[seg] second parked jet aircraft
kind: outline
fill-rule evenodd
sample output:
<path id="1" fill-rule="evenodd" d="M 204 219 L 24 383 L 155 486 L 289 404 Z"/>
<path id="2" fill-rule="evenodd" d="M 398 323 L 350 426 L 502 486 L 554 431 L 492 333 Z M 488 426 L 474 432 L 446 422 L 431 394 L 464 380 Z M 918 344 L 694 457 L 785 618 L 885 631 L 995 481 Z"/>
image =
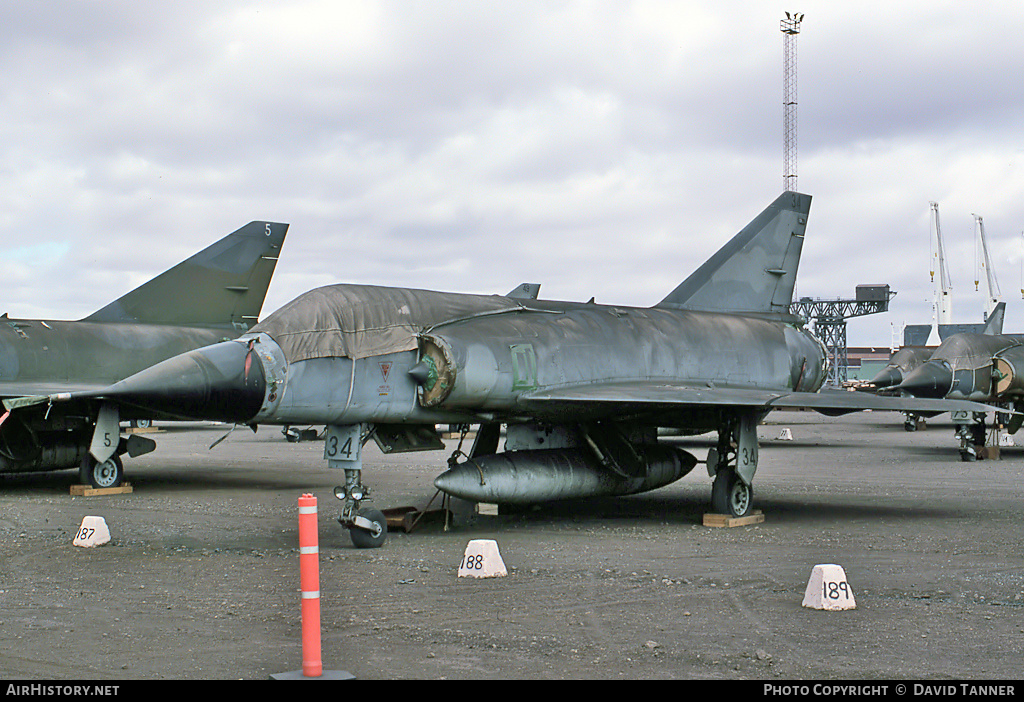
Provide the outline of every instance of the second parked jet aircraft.
<path id="1" fill-rule="evenodd" d="M 0 318 L 0 397 L 9 399 L 27 395 L 57 395 L 104 388 L 156 363 L 189 350 L 239 336 L 256 323 L 289 225 L 259 221 L 250 223 L 82 320 L 70 321 Z M 47 404 L 0 416 L 0 472 L 30 472 L 80 467 L 82 480 L 97 487 L 112 487 L 122 482 L 121 454 L 138 455 L 154 449 L 153 441 L 134 434 L 122 440 L 116 431 L 97 438 L 93 436 L 99 408 L 87 405 L 53 405 Z M 99 461 L 89 452 L 92 441 L 103 443 L 114 451 Z"/>

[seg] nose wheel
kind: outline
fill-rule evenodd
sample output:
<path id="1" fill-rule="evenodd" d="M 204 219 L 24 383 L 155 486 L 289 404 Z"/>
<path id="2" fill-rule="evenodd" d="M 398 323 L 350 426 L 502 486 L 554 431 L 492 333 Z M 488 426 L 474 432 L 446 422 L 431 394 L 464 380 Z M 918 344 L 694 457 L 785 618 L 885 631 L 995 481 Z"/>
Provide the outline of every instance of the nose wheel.
<path id="1" fill-rule="evenodd" d="M 378 548 L 385 543 L 387 535 L 387 521 L 383 513 L 378 510 L 359 506 L 361 502 L 369 500 L 369 489 L 359 483 L 358 471 L 346 470 L 346 486 L 339 486 L 334 489 L 335 497 L 343 502 L 342 512 L 338 519 L 339 523 L 349 530 L 351 540 L 357 548 Z"/>
<path id="2" fill-rule="evenodd" d="M 358 548 L 377 548 L 383 545 L 387 536 L 387 524 L 385 516 L 379 510 L 371 509 L 361 509 L 356 513 L 353 524 L 349 526 L 350 537 L 354 545 Z"/>

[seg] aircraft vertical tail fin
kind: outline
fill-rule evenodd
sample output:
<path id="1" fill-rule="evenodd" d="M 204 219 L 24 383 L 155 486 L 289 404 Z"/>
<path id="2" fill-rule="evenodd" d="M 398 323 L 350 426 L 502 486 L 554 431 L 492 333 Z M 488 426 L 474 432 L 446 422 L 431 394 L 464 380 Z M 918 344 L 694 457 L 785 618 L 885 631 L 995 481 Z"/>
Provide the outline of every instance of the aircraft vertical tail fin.
<path id="1" fill-rule="evenodd" d="M 82 320 L 94 322 L 123 322 L 197 326 L 230 327 L 240 332 L 247 330 L 257 322 L 288 228 L 289 224 L 253 221 Z"/>
<path id="2" fill-rule="evenodd" d="M 993 309 L 986 322 L 983 333 L 987 335 L 1002 335 L 1003 326 L 1005 314 L 1005 302 L 999 302 Z"/>
<path id="3" fill-rule="evenodd" d="M 787 314 L 792 299 L 811 199 L 810 195 L 786 191 L 666 297 L 656 307 L 713 311 Z"/>
<path id="4" fill-rule="evenodd" d="M 508 293 L 505 296 L 514 299 L 522 299 L 537 300 L 539 295 L 540 284 L 534 283 L 521 283 Z"/>

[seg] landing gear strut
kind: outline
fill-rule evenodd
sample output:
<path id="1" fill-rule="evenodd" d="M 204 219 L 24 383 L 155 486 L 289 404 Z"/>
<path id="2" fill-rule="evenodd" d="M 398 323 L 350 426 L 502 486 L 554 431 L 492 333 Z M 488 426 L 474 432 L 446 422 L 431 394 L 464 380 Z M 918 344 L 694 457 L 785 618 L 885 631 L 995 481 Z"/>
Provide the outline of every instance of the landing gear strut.
<path id="1" fill-rule="evenodd" d="M 904 430 L 908 432 L 913 432 L 918 430 L 918 428 L 924 424 L 924 420 L 918 415 L 912 412 L 905 412 L 904 426 Z"/>
<path id="2" fill-rule="evenodd" d="M 756 431 L 759 416 L 754 413 L 727 419 L 719 432 L 718 446 L 709 451 L 707 465 L 709 473 L 714 479 L 712 489 L 712 508 L 715 513 L 739 517 L 749 514 L 753 501 L 752 480 L 758 464 L 758 449 Z"/>
<path id="3" fill-rule="evenodd" d="M 956 436 L 960 441 L 960 456 L 962 462 L 972 462 L 978 459 L 976 447 L 984 447 L 986 442 L 986 413 L 976 412 L 972 414 L 970 423 L 956 423 Z M 955 416 L 955 420 L 961 418 Z"/>
<path id="4" fill-rule="evenodd" d="M 331 468 L 340 468 L 344 470 L 345 484 L 334 489 L 335 497 L 343 502 L 342 510 L 337 522 L 349 530 L 353 544 L 358 548 L 377 548 L 383 545 L 387 536 L 387 523 L 383 513 L 376 509 L 363 508 L 361 504 L 370 500 L 370 488 L 361 484 L 361 447 L 370 434 L 363 435 L 363 425 L 329 425 L 326 430 L 324 457 Z"/>
<path id="5" fill-rule="evenodd" d="M 95 488 L 109 488 L 118 487 L 123 479 L 123 465 L 118 455 L 118 451 L 121 445 L 118 407 L 104 402 L 98 412 L 88 454 L 84 457 L 80 466 L 80 479 L 83 484 L 88 484 Z"/>

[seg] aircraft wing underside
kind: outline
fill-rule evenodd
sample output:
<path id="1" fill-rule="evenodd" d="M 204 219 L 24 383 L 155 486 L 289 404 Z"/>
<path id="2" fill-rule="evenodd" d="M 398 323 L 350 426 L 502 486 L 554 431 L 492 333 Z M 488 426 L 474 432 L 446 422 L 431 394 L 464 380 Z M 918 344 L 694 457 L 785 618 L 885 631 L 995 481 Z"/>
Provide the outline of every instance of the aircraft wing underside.
<path id="1" fill-rule="evenodd" d="M 807 408 L 828 414 L 843 414 L 862 410 L 905 411 L 924 413 L 938 413 L 959 410 L 982 412 L 1009 410 L 972 401 L 881 396 L 867 393 L 840 391 L 824 391 L 813 393 L 788 392 L 751 388 L 727 388 L 703 387 L 653 380 L 652 381 L 610 382 L 534 391 L 520 397 L 520 403 L 527 407 L 545 411 L 558 407 L 577 410 L 585 407 L 591 415 L 627 413 L 642 413 L 661 410 L 746 408 L 760 410 Z"/>
<path id="2" fill-rule="evenodd" d="M 59 395 L 63 394 L 96 393 L 108 387 L 110 383 L 86 383 L 56 382 L 50 383 L 40 382 L 18 383 L 0 382 L 0 399 L 6 400 L 19 398 Z"/>

